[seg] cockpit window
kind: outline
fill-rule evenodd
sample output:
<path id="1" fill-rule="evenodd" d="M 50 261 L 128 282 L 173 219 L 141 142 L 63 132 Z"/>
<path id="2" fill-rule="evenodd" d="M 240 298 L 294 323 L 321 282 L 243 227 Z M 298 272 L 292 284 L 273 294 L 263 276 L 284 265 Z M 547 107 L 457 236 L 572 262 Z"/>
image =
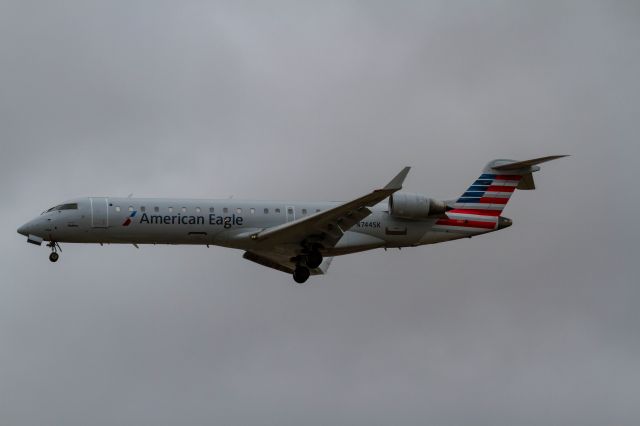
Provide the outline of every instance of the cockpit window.
<path id="1" fill-rule="evenodd" d="M 74 210 L 78 209 L 78 204 L 76 203 L 66 203 L 68 204 L 64 204 L 58 205 L 47 210 L 46 212 L 56 211 L 65 210 Z"/>

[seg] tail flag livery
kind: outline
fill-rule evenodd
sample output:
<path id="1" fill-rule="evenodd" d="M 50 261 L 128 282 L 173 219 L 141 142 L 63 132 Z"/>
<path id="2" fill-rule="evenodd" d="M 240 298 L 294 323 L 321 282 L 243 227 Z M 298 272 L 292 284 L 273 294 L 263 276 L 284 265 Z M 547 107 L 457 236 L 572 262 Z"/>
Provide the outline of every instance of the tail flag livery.
<path id="1" fill-rule="evenodd" d="M 563 157 L 564 155 L 552 156 L 517 162 L 512 160 L 494 160 L 487 164 L 482 173 L 457 200 L 448 203 L 451 208 L 446 214 L 446 218 L 439 219 L 435 224 L 434 229 L 443 231 L 469 233 L 478 233 L 511 225 L 511 220 L 500 217 L 511 196 L 516 189 L 527 190 L 535 189 L 532 173 L 540 170 L 537 164 Z"/>
<path id="2" fill-rule="evenodd" d="M 453 211 L 464 212 L 468 214 L 477 214 L 493 216 L 499 216 L 502 211 L 520 182 L 522 178 L 522 174 L 506 174 L 484 173 L 456 200 Z"/>

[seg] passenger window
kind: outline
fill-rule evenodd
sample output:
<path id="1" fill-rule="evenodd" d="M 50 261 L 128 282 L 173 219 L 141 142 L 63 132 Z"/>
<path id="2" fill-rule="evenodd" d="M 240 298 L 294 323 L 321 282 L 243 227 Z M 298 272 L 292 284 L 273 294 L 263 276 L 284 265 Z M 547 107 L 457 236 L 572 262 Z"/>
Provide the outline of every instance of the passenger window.
<path id="1" fill-rule="evenodd" d="M 226 207 L 223 208 L 223 213 L 226 214 L 228 213 L 228 208 Z"/>
<path id="2" fill-rule="evenodd" d="M 293 214 L 293 208 L 289 208 L 288 207 L 287 212 L 289 215 Z"/>
<path id="3" fill-rule="evenodd" d="M 307 213 L 307 209 L 302 209 L 302 215 L 306 215 Z"/>
<path id="4" fill-rule="evenodd" d="M 251 208 L 250 210 L 250 214 L 253 214 L 251 215 L 255 214 L 255 208 Z"/>
<path id="5" fill-rule="evenodd" d="M 236 211 L 238 214 L 242 214 L 242 208 L 237 208 Z"/>
<path id="6" fill-rule="evenodd" d="M 145 206 L 141 206 L 140 208 L 141 212 L 145 212 L 146 211 L 146 207 Z"/>
<path id="7" fill-rule="evenodd" d="M 280 208 L 276 208 L 275 211 L 275 212 L 279 214 L 281 212 Z"/>
<path id="8" fill-rule="evenodd" d="M 154 207 L 154 212 L 159 212 L 159 207 L 157 206 Z"/>
<path id="9" fill-rule="evenodd" d="M 182 207 L 181 209 L 182 213 L 186 213 L 187 209 L 186 207 Z"/>
<path id="10" fill-rule="evenodd" d="M 129 212 L 132 212 L 134 210 L 133 206 L 129 206 L 128 209 Z"/>
<path id="11" fill-rule="evenodd" d="M 115 209 L 116 212 L 120 212 L 121 208 L 120 210 L 120 206 L 116 206 Z"/>
<path id="12" fill-rule="evenodd" d="M 173 212 L 173 207 L 168 207 L 168 212 L 171 213 Z"/>
<path id="13" fill-rule="evenodd" d="M 316 212 L 320 212 L 320 209 L 316 209 Z"/>
<path id="14" fill-rule="evenodd" d="M 210 213 L 214 213 L 214 207 L 210 207 L 209 210 Z"/>
<path id="15" fill-rule="evenodd" d="M 264 208 L 264 214 L 268 214 L 269 213 L 269 209 L 268 208 Z"/>
<path id="16" fill-rule="evenodd" d="M 201 211 L 200 207 L 196 207 L 195 209 L 196 213 L 200 213 Z"/>

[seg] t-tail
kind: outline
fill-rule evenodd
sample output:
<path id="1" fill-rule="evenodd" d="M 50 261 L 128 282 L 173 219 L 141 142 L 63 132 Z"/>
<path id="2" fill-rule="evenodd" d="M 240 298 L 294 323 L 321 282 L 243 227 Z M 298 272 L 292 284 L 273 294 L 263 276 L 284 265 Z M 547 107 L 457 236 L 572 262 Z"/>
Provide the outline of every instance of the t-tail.
<path id="1" fill-rule="evenodd" d="M 470 235 L 482 233 L 511 226 L 512 220 L 501 216 L 502 212 L 516 189 L 525 190 L 532 190 L 536 188 L 532 174 L 540 169 L 539 164 L 567 156 L 565 155 L 556 155 L 521 161 L 501 159 L 493 160 L 486 165 L 482 173 L 458 199 L 448 202 L 449 209 L 446 214 L 446 218 L 439 219 L 434 226 L 434 230 L 457 232 Z"/>

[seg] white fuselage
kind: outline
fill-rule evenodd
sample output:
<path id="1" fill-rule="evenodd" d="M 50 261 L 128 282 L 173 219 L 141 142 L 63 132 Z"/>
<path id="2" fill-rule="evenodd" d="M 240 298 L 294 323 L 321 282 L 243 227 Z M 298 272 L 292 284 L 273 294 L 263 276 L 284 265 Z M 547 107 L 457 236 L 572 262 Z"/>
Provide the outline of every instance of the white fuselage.
<path id="1" fill-rule="evenodd" d="M 51 251 L 49 261 L 58 262 L 60 243 L 178 244 L 215 245 L 244 250 L 243 258 L 278 271 L 292 274 L 296 283 L 303 283 L 312 275 L 325 275 L 334 256 L 378 248 L 398 248 L 443 242 L 488 233 L 511 226 L 513 221 L 500 215 L 516 189 L 530 190 L 536 188 L 531 174 L 539 169 L 538 164 L 556 159 L 563 156 L 548 156 L 520 162 L 502 159 L 492 160 L 457 199 L 446 201 L 433 199 L 420 194 L 400 192 L 411 167 L 406 166 L 385 185 L 348 202 L 305 202 L 222 199 L 184 199 L 89 197 L 74 199 L 49 209 L 36 218 L 18 228 L 18 233 L 25 235 L 28 242 L 39 245 L 46 240 Z"/>
<path id="2" fill-rule="evenodd" d="M 250 239 L 256 232 L 338 206 L 340 202 L 282 202 L 227 199 L 183 199 L 86 197 L 72 200 L 49 210 L 19 228 L 21 234 L 38 236 L 47 241 L 74 243 L 184 244 L 217 245 L 246 250 L 259 249 L 259 242 Z M 493 229 L 476 229 L 435 226 L 436 219 L 413 220 L 400 219 L 390 215 L 386 203 L 380 203 L 372 208 L 372 213 L 346 232 L 336 246 L 323 251 L 324 256 L 333 256 L 382 247 L 401 247 L 422 245 L 457 239 L 494 231 L 499 228 L 497 220 Z"/>

